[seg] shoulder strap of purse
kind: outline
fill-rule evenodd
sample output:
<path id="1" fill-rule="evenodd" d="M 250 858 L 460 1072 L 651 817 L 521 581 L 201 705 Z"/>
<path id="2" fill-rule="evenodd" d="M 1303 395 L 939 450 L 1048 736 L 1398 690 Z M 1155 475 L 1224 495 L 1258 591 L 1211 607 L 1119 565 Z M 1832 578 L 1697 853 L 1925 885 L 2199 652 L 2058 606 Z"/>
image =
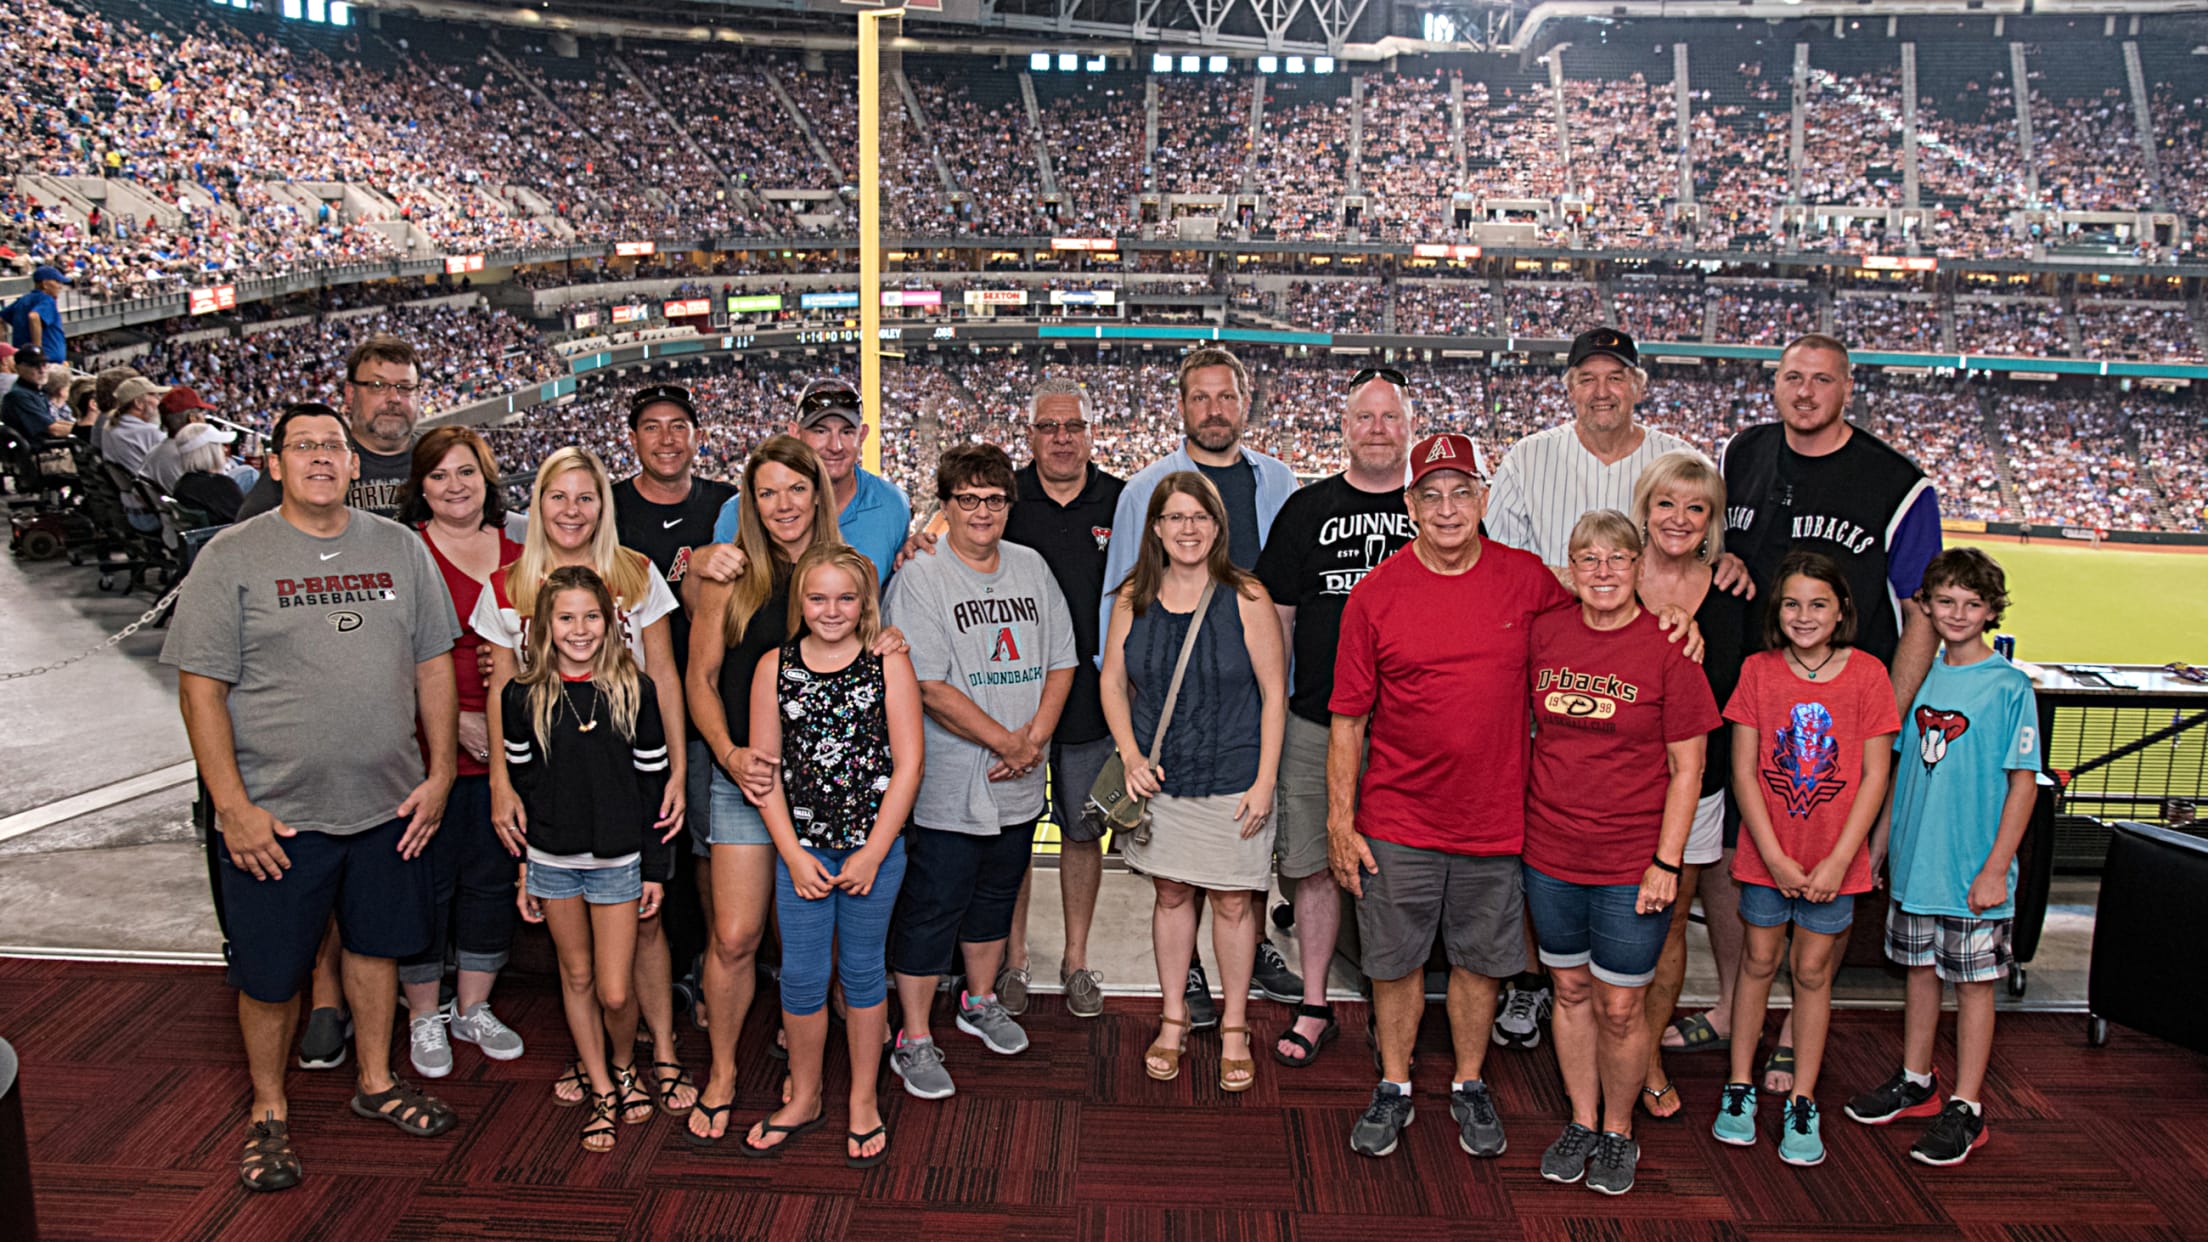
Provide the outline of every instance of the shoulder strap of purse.
<path id="1" fill-rule="evenodd" d="M 1185 673 L 1215 589 L 1216 583 L 1208 583 L 1201 594 L 1188 630 L 1180 649 L 1148 758 L 1150 765 L 1155 767 L 1162 752 L 1162 741 L 1174 710 Z"/>

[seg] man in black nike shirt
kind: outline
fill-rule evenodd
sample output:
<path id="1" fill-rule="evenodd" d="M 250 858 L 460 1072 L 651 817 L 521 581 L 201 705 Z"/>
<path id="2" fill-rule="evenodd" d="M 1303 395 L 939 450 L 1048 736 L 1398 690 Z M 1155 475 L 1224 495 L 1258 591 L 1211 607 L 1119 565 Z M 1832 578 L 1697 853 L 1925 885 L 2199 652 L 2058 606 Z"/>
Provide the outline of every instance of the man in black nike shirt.
<path id="1" fill-rule="evenodd" d="M 697 451 L 696 411 L 690 390 L 672 383 L 641 388 L 629 398 L 629 425 L 639 473 L 612 486 L 612 507 L 621 544 L 648 556 L 679 600 L 695 550 L 711 543 L 714 523 L 721 506 L 737 494 L 734 485 L 694 476 Z M 671 961 L 687 969 L 705 945 L 704 895 L 707 865 L 694 849 L 678 849 L 675 882 L 667 887 L 663 919 Z M 688 821 L 696 840 L 706 840 L 709 784 L 714 765 L 704 743 L 693 730 L 689 740 Z M 687 669 L 690 625 L 686 606 L 670 618 L 678 675 Z"/>

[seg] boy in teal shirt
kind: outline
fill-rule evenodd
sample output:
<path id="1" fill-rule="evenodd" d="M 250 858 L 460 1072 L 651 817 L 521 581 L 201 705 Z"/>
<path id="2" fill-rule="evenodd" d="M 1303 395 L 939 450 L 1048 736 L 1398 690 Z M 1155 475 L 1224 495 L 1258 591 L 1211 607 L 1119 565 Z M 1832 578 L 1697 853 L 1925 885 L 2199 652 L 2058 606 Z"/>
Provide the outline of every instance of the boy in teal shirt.
<path id="1" fill-rule="evenodd" d="M 1939 1167 L 1960 1164 L 1989 1137 L 1979 1098 L 1990 1056 L 1995 1016 L 1995 985 L 2010 971 L 2017 849 L 2034 805 L 2041 752 L 2033 687 L 2028 676 L 1993 651 L 1987 636 L 2009 603 L 2001 567 L 1978 548 L 1958 547 L 1939 554 L 1926 569 L 1918 599 L 1930 612 L 1944 648 L 1913 701 L 1899 741 L 1888 860 L 1892 898 L 1886 926 L 1886 956 L 1908 969 L 1903 1068 L 1890 1081 L 1851 1100 L 1845 1111 L 1856 1121 L 1879 1126 L 1908 1115 L 1937 1117 L 1909 1151 L 1913 1159 Z M 1954 983 L 1958 997 L 1957 1070 L 1951 1097 L 1942 1105 L 1932 1065 L 1943 983 Z"/>

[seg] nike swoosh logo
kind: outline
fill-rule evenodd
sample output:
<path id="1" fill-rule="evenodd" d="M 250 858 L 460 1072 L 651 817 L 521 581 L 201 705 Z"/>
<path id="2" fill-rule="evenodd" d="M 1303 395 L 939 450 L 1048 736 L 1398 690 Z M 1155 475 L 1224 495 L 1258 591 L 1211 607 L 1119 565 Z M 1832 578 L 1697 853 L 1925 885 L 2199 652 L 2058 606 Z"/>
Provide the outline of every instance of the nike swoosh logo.
<path id="1" fill-rule="evenodd" d="M 341 550 L 340 552 L 333 552 L 324 554 L 320 554 L 319 559 L 326 562 L 326 561 L 342 554 Z"/>
<path id="2" fill-rule="evenodd" d="M 682 523 L 683 518 L 663 521 L 662 525 L 664 529 L 669 529 Z"/>

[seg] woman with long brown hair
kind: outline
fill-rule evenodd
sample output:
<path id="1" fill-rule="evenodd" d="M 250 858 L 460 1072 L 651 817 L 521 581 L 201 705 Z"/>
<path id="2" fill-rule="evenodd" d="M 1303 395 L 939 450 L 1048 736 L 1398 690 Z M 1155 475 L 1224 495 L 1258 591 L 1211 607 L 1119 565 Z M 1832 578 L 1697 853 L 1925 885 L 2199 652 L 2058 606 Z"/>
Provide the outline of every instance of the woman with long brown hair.
<path id="1" fill-rule="evenodd" d="M 1282 632 L 1272 600 L 1256 579 L 1230 563 L 1226 510 L 1215 487 L 1200 472 L 1168 474 L 1150 497 L 1136 565 L 1118 589 L 1103 647 L 1101 702 L 1133 796 L 1150 798 L 1150 829 L 1118 840 L 1124 861 L 1154 882 L 1153 947 L 1163 998 L 1162 1035 L 1145 1054 L 1145 1071 L 1156 1080 L 1177 1078 L 1188 1026 L 1184 985 L 1195 950 L 1199 894 L 1208 892 L 1224 997 L 1219 1087 L 1227 1092 L 1243 1092 L 1255 1083 L 1247 1005 L 1259 931 L 1254 893 L 1264 891 L 1271 875 L 1273 793 L 1286 723 L 1286 665 Z M 1156 733 L 1179 655 L 1192 626 L 1200 627 L 1160 747 Z"/>

